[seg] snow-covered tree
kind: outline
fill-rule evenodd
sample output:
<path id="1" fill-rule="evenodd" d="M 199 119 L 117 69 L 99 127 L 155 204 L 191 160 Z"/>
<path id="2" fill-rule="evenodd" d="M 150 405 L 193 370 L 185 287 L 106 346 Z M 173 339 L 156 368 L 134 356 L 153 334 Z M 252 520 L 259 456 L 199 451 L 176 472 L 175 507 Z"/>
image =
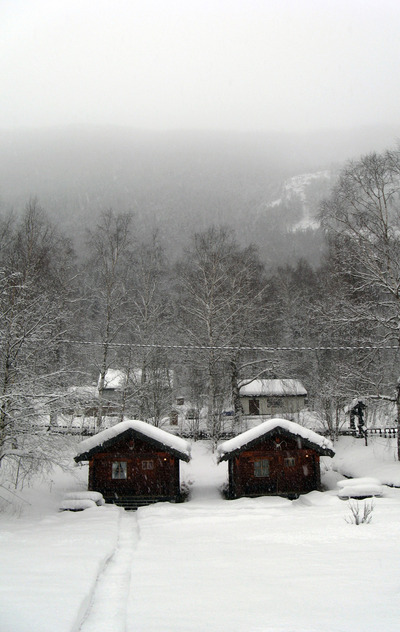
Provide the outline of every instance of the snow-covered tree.
<path id="1" fill-rule="evenodd" d="M 129 358 L 126 356 L 128 370 L 135 371 L 138 376 L 138 388 L 133 395 L 140 418 L 148 420 L 158 427 L 163 415 L 169 413 L 172 401 L 173 373 L 170 363 L 170 357 L 166 349 L 162 349 L 161 345 L 169 343 L 172 317 L 168 270 L 168 265 L 158 232 L 154 232 L 149 239 L 138 244 L 135 253 L 134 268 L 131 275 L 129 316 L 125 336 L 127 342 L 141 345 L 129 351 Z"/>
<path id="2" fill-rule="evenodd" d="M 220 430 L 222 408 L 230 394 L 235 411 L 239 412 L 238 392 L 240 355 L 240 347 L 248 345 L 256 340 L 261 327 L 265 322 L 265 313 L 262 300 L 265 287 L 263 280 L 263 267 L 254 248 L 242 248 L 237 242 L 233 233 L 229 229 L 213 227 L 202 233 L 195 234 L 183 260 L 177 266 L 178 279 L 177 312 L 182 340 L 191 345 L 202 347 L 196 355 L 195 363 L 204 375 L 207 398 L 209 431 L 212 437 L 217 438 Z"/>
<path id="3" fill-rule="evenodd" d="M 1 221 L 0 270 L 0 465 L 4 460 L 17 461 L 24 470 L 51 462 L 55 457 L 50 444 L 56 444 L 46 433 L 40 421 L 45 420 L 61 406 L 68 378 L 66 348 L 62 340 L 66 337 L 71 321 L 70 287 L 73 270 L 73 255 L 69 242 L 49 221 L 36 200 L 30 200 L 20 221 L 9 217 Z"/>
<path id="4" fill-rule="evenodd" d="M 399 344 L 400 340 L 400 151 L 396 150 L 369 154 L 358 161 L 349 163 L 342 173 L 329 199 L 322 204 L 321 218 L 330 244 L 330 251 L 335 258 L 337 272 L 346 280 L 349 293 L 344 298 L 341 319 L 346 326 L 357 332 L 356 342 L 376 345 Z M 400 440 L 399 436 L 399 454 L 400 458 Z"/>
<path id="5" fill-rule="evenodd" d="M 128 288 L 134 262 L 134 247 L 132 229 L 133 215 L 128 213 L 115 214 L 111 209 L 102 213 L 100 222 L 94 229 L 89 231 L 87 243 L 88 247 L 88 258 L 86 263 L 84 297 L 90 317 L 88 326 L 94 337 L 94 341 L 100 343 L 100 354 L 94 352 L 93 356 L 96 360 L 95 366 L 98 374 L 98 388 L 99 400 L 97 422 L 99 429 L 102 425 L 103 413 L 103 398 L 107 371 L 116 363 L 116 357 L 114 353 L 112 344 L 121 340 L 121 333 L 127 324 L 129 299 Z"/>

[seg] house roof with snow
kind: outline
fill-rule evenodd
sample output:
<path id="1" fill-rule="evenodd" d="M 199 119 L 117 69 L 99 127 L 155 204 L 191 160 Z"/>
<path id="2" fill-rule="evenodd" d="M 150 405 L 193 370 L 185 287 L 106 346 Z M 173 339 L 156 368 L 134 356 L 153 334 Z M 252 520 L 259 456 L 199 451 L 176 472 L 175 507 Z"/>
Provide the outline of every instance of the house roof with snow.
<path id="1" fill-rule="evenodd" d="M 240 396 L 246 397 L 267 396 L 306 396 L 307 392 L 303 385 L 299 380 L 293 379 L 255 379 L 248 383 L 240 386 Z"/>
<path id="2" fill-rule="evenodd" d="M 191 448 L 188 442 L 167 432 L 140 420 L 128 420 L 119 423 L 83 441 L 79 444 L 77 454 L 74 458 L 76 462 L 85 461 L 89 460 L 94 454 L 104 451 L 122 439 L 127 439 L 136 436 L 158 448 L 167 451 L 182 460 L 188 462 L 191 458 L 190 454 Z"/>
<path id="3" fill-rule="evenodd" d="M 126 386 L 127 376 L 125 372 L 121 370 L 115 369 L 107 369 L 105 376 L 104 383 L 104 389 L 121 390 Z M 99 376 L 98 387 L 100 384 L 100 378 Z"/>
<path id="4" fill-rule="evenodd" d="M 126 371 L 119 369 L 112 369 L 110 368 L 106 371 L 104 383 L 104 390 L 122 390 L 127 386 L 128 380 L 128 374 Z M 147 377 L 147 380 L 154 382 L 156 381 L 164 386 L 170 386 L 174 380 L 174 371 L 170 369 L 152 371 Z M 142 368 L 132 368 L 129 372 L 129 381 L 131 385 L 137 385 L 141 383 L 142 375 Z M 100 377 L 99 375 L 98 384 L 98 389 L 100 384 Z"/>
<path id="5" fill-rule="evenodd" d="M 259 442 L 259 440 L 268 436 L 294 436 L 298 438 L 301 447 L 315 450 L 320 455 L 334 457 L 333 443 L 326 438 L 312 431 L 286 419 L 275 418 L 267 421 L 221 444 L 218 448 L 218 461 L 229 460 L 239 453 L 252 447 Z"/>
<path id="6" fill-rule="evenodd" d="M 78 399 L 93 399 L 98 396 L 98 389 L 94 386 L 72 386 L 68 388 L 68 393 L 69 395 Z"/>

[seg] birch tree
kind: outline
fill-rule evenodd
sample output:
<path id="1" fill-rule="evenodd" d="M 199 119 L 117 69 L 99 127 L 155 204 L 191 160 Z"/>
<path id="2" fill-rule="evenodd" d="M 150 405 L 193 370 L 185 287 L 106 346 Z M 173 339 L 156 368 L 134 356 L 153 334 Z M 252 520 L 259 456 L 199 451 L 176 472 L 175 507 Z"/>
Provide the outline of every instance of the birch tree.
<path id="1" fill-rule="evenodd" d="M 10 217 L 2 221 L 0 259 L 0 329 L 0 466 L 4 459 L 18 462 L 28 472 L 32 467 L 50 463 L 54 458 L 54 441 L 44 431 L 39 421 L 62 403 L 62 390 L 68 383 L 65 349 L 62 339 L 66 337 L 71 320 L 69 310 L 70 286 L 73 270 L 73 253 L 69 243 L 50 222 L 36 201 L 30 200 L 20 222 Z"/>
<path id="2" fill-rule="evenodd" d="M 162 349 L 161 345 L 169 343 L 172 319 L 168 265 L 158 232 L 154 232 L 149 239 L 139 243 L 135 251 L 135 262 L 130 281 L 130 292 L 129 314 L 125 338 L 127 342 L 138 346 L 131 348 L 125 356 L 125 367 L 131 378 L 131 392 L 129 405 L 141 419 L 146 419 L 158 427 L 163 416 L 169 412 L 172 404 L 173 378 L 173 371 L 170 364 L 170 357 L 166 349 Z"/>
<path id="3" fill-rule="evenodd" d="M 89 323 L 100 346 L 101 353 L 96 366 L 98 373 L 98 405 L 97 424 L 98 428 L 102 428 L 105 384 L 107 371 L 115 361 L 115 354 L 113 354 L 113 343 L 120 342 L 122 338 L 122 333 L 128 322 L 129 293 L 128 289 L 134 263 L 134 245 L 132 231 L 133 215 L 128 213 L 115 214 L 111 209 L 102 214 L 99 224 L 88 233 L 87 245 L 89 250 L 85 273 L 86 287 L 84 291 L 85 301 L 91 316 Z"/>
<path id="4" fill-rule="evenodd" d="M 331 196 L 322 206 L 321 217 L 332 252 L 336 257 L 338 273 L 349 281 L 352 295 L 346 303 L 346 309 L 341 319 L 358 327 L 358 342 L 373 343 L 378 346 L 390 343 L 400 344 L 400 154 L 398 150 L 369 154 L 358 161 L 349 163 L 343 171 Z M 398 453 L 400 459 L 400 425 L 399 421 Z"/>
<path id="5" fill-rule="evenodd" d="M 221 412 L 226 400 L 226 393 L 230 394 L 235 411 L 239 414 L 239 367 L 240 347 L 253 342 L 263 321 L 263 307 L 261 299 L 265 288 L 262 283 L 263 270 L 254 248 L 243 249 L 237 243 L 232 232 L 224 228 L 213 227 L 206 232 L 195 234 L 184 259 L 178 264 L 178 312 L 183 340 L 192 345 L 204 348 L 198 351 L 197 361 L 205 372 L 208 414 L 208 425 L 211 436 L 217 439 L 221 428 Z"/>

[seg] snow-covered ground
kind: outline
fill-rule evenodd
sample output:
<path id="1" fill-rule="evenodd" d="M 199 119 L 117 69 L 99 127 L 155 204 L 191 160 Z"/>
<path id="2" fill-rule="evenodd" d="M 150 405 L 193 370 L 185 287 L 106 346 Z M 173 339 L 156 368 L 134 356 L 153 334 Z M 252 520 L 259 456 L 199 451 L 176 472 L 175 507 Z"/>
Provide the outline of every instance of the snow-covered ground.
<path id="1" fill-rule="evenodd" d="M 56 511 L 64 493 L 85 488 L 87 468 L 77 468 L 75 477 L 56 472 L 51 486 L 39 485 L 24 491 L 24 500 L 18 510 L 0 512 L 0 632 L 222 632 L 361 632 L 383 630 L 390 632 L 399 630 L 400 552 L 400 489 L 384 486 L 384 496 L 375 499 L 371 523 L 357 526 L 347 521 L 352 516 L 348 502 L 339 499 L 337 483 L 344 476 L 373 477 L 383 484 L 400 484 L 400 465 L 394 458 L 395 441 L 375 437 L 366 449 L 361 439 L 341 438 L 334 459 L 323 459 L 325 492 L 312 492 L 295 501 L 272 497 L 224 501 L 218 490 L 228 477 L 226 463 L 216 464 L 216 456 L 203 441 L 193 445 L 193 461 L 181 464 L 182 476 L 191 489 L 191 501 L 181 504 L 160 503 L 131 513 L 113 506 L 94 507 L 78 513 Z"/>

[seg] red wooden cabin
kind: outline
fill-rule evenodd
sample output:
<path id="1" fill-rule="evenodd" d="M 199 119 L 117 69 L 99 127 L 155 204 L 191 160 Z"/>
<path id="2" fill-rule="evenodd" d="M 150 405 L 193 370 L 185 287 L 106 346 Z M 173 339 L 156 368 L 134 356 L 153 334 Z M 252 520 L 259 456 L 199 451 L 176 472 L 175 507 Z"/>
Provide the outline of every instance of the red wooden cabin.
<path id="1" fill-rule="evenodd" d="M 320 468 L 320 456 L 334 456 L 333 446 L 329 440 L 293 422 L 282 419 L 271 419 L 218 446 L 219 461 L 228 461 L 229 469 L 229 498 L 236 498 L 246 496 L 279 495 L 293 498 L 321 487 Z"/>
<path id="2" fill-rule="evenodd" d="M 89 461 L 89 490 L 101 492 L 107 502 L 121 505 L 127 508 L 134 508 L 160 501 L 172 501 L 177 502 L 182 499 L 180 485 L 179 460 L 188 462 L 190 458 L 190 447 L 189 442 L 139 420 L 131 420 L 122 422 L 83 441 L 79 446 L 78 453 L 75 457 L 76 462 Z"/>

